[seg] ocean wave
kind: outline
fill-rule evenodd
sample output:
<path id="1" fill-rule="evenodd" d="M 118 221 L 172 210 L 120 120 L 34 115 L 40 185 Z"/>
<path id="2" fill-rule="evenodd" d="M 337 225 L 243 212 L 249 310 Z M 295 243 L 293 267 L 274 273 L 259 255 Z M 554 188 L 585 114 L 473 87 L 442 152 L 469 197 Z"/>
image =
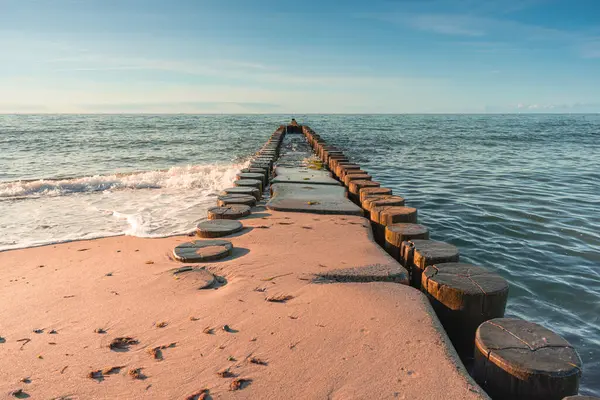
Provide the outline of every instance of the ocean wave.
<path id="1" fill-rule="evenodd" d="M 156 189 L 167 188 L 190 189 L 205 189 L 209 191 L 213 191 L 224 186 L 234 180 L 236 173 L 246 164 L 208 164 L 173 167 L 167 170 L 158 170 L 119 174 L 91 176 L 56 180 L 48 179 L 25 181 L 17 181 L 0 183 L 0 200 L 64 196 L 74 194 L 121 190 L 128 189 Z"/>

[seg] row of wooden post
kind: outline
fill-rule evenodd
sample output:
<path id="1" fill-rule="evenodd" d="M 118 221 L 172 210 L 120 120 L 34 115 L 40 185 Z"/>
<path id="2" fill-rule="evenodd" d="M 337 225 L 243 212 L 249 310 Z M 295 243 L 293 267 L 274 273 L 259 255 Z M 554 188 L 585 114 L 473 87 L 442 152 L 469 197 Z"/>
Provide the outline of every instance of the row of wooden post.
<path id="1" fill-rule="evenodd" d="M 370 174 L 355 163 L 339 148 L 330 145 L 308 126 L 301 126 L 302 132 L 318 156 L 335 177 L 348 188 L 348 198 L 363 208 L 364 216 L 371 221 L 374 240 L 409 271 L 411 285 L 425 293 L 454 346 L 475 379 L 493 399 L 559 400 L 577 394 L 582 370 L 580 358 L 571 345 L 558 335 L 540 325 L 515 318 L 504 318 L 509 288 L 506 280 L 499 275 L 483 267 L 459 262 L 459 250 L 451 244 L 430 240 L 428 228 L 417 223 L 417 209 L 405 205 L 404 197 L 393 194 L 391 189 L 382 187 Z"/>
<path id="2" fill-rule="evenodd" d="M 261 200 L 266 189 L 270 181 L 272 174 L 273 166 L 278 157 L 282 140 L 285 133 L 285 127 L 283 125 L 275 131 L 261 149 L 257 152 L 249 163 L 247 167 L 239 171 L 236 175 L 236 179 L 233 183 L 234 187 L 224 189 L 217 198 L 217 206 L 208 210 L 208 220 L 223 219 L 236 219 L 248 216 L 251 212 L 251 207 L 254 207 Z"/>

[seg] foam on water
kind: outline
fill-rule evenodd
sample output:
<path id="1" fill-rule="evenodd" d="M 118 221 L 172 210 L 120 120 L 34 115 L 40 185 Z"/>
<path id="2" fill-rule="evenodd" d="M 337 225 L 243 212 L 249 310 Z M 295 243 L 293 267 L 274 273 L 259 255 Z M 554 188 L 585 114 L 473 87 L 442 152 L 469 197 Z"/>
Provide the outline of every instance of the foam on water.
<path id="1" fill-rule="evenodd" d="M 125 174 L 97 175 L 77 178 L 54 180 L 45 179 L 29 181 L 20 181 L 0 183 L 0 200 L 19 198 L 50 196 L 61 196 L 79 193 L 87 193 L 127 189 L 161 189 L 165 188 L 186 189 L 202 189 L 211 190 L 222 187 L 224 182 L 230 182 L 235 176 L 236 171 L 235 166 L 201 165 L 192 165 L 194 166 L 174 167 L 167 170 L 158 170 Z"/>
<path id="2" fill-rule="evenodd" d="M 24 182 L 10 182 L 0 184 L 0 203 L 4 212 L 0 216 L 0 226 L 3 234 L 0 238 L 0 250 L 12 249 L 82 239 L 87 239 L 124 234 L 141 237 L 162 237 L 191 231 L 197 222 L 205 218 L 207 209 L 215 204 L 215 197 L 221 189 L 231 186 L 237 172 L 247 164 L 228 164 L 197 165 L 128 174 L 103 175 L 59 180 L 40 180 Z"/>

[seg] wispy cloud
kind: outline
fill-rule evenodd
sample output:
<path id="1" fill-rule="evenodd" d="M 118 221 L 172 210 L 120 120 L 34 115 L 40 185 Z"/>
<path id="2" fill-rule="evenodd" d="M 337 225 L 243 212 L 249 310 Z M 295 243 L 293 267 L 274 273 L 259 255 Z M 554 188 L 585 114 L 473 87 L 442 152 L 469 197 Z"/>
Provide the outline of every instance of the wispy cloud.
<path id="1" fill-rule="evenodd" d="M 580 50 L 583 57 L 590 59 L 600 58 L 600 37 L 596 38 L 593 38 L 582 44 Z"/>
<path id="2" fill-rule="evenodd" d="M 586 31 L 567 30 L 550 27 L 528 24 L 484 14 L 476 14 L 472 10 L 468 12 L 433 13 L 405 12 L 401 11 L 395 12 L 362 14 L 363 18 L 373 19 L 443 36 L 464 38 L 459 44 L 478 47 L 483 51 L 488 51 L 485 49 L 512 48 L 531 49 L 537 46 L 557 46 L 571 49 L 583 58 L 600 58 L 600 39 Z"/>
<path id="3" fill-rule="evenodd" d="M 479 19 L 475 19 L 469 16 L 461 15 L 447 15 L 424 14 L 420 15 L 416 15 L 406 20 L 408 25 L 420 30 L 447 35 L 464 36 L 478 37 L 486 34 Z"/>

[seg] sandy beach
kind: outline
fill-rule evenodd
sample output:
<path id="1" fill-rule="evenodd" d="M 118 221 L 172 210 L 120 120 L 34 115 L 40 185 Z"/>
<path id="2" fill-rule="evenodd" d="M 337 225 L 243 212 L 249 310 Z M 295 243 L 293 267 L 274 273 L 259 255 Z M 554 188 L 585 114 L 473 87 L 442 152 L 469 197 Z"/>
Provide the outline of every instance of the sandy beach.
<path id="1" fill-rule="evenodd" d="M 0 394 L 11 399 L 11 392 L 21 389 L 30 398 L 87 399 L 108 398 L 131 399 L 261 398 L 344 399 L 467 399 L 486 398 L 462 368 L 422 293 L 403 284 L 383 282 L 363 283 L 314 282 L 314 276 L 328 271 L 378 264 L 389 266 L 398 265 L 371 240 L 369 223 L 361 217 L 287 213 L 259 210 L 242 220 L 246 229 L 230 239 L 235 247 L 231 257 L 204 265 L 222 282 L 212 288 L 198 289 L 199 281 L 183 274 L 173 275 L 173 270 L 183 265 L 170 257 L 173 247 L 192 238 L 184 236 L 156 239 L 146 239 L 124 236 L 68 243 L 0 253 L 0 299 L 3 366 L 0 371 Z M 111 349 L 109 344 L 117 338 L 130 338 L 130 344 Z"/>

